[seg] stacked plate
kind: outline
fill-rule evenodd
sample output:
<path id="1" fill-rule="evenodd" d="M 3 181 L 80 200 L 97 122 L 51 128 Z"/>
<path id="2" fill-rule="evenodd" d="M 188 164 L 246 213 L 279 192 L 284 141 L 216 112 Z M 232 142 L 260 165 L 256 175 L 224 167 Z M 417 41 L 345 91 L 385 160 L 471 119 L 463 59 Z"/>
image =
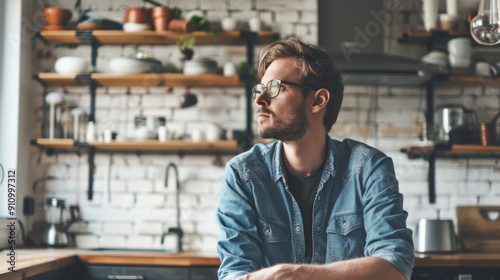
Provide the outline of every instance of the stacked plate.
<path id="1" fill-rule="evenodd" d="M 217 66 L 217 62 L 209 58 L 200 58 L 198 59 L 188 60 L 184 62 L 183 69 L 183 74 L 186 75 L 196 75 L 208 73 L 216 73 L 218 70 Z"/>

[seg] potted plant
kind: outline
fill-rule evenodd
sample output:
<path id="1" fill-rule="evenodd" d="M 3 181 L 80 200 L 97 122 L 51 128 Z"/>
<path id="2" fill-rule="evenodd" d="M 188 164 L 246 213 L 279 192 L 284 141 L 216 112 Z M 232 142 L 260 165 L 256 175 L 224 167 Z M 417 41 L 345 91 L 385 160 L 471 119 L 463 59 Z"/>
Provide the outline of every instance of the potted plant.
<path id="1" fill-rule="evenodd" d="M 192 48 L 193 46 L 196 42 L 196 38 L 193 36 L 189 38 L 185 37 L 187 36 L 182 35 L 177 43 L 179 50 L 183 56 L 183 60 L 189 60 L 193 57 L 194 51 Z"/>

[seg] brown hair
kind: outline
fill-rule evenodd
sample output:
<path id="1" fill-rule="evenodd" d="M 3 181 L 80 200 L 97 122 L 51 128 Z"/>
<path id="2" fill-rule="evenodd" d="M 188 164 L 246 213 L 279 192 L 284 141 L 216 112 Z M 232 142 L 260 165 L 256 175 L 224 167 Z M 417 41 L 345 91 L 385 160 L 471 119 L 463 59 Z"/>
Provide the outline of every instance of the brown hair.
<path id="1" fill-rule="evenodd" d="M 330 99 L 328 102 L 326 112 L 324 116 L 324 124 L 328 133 L 336 121 L 342 104 L 344 87 L 341 73 L 334 65 L 332 60 L 323 48 L 310 44 L 306 44 L 295 38 L 291 38 L 286 40 L 276 42 L 263 49 L 260 54 L 258 70 L 259 77 L 262 77 L 269 66 L 275 59 L 291 57 L 295 59 L 297 71 L 297 75 L 303 84 L 313 87 L 315 89 L 326 88 L 330 93 Z"/>

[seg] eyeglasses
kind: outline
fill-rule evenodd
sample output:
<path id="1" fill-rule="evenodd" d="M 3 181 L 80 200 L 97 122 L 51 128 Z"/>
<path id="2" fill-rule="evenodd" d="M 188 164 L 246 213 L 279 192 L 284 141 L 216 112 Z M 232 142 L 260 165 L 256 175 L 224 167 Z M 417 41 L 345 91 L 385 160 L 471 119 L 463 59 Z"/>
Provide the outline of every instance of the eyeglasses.
<path id="1" fill-rule="evenodd" d="M 314 88 L 310 86 L 286 81 L 276 80 L 278 79 L 273 79 L 268 82 L 266 87 L 263 83 L 256 84 L 253 88 L 252 91 L 254 101 L 264 90 L 265 90 L 269 98 L 274 98 L 278 96 L 280 92 L 281 86 L 281 84 L 286 84 L 296 86 L 305 89 L 309 90 L 313 90 Z"/>

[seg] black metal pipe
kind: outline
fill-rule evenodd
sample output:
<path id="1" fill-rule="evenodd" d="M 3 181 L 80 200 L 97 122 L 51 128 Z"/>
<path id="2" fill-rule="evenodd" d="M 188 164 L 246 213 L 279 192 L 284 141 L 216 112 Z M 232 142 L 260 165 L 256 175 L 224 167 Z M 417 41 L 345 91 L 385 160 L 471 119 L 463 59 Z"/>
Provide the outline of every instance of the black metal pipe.
<path id="1" fill-rule="evenodd" d="M 94 169 L 95 149 L 94 147 L 90 146 L 89 145 L 88 151 L 89 161 L 88 180 L 88 199 L 90 202 L 93 198 L 93 183 Z"/>

